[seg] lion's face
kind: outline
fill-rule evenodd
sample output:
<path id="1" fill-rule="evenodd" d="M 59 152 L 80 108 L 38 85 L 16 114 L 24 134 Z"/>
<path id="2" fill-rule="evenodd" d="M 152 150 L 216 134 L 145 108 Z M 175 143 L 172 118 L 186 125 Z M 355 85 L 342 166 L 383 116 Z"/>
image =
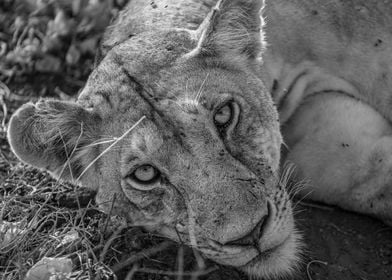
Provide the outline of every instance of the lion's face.
<path id="1" fill-rule="evenodd" d="M 126 217 L 130 222 L 158 232 L 167 237 L 197 248 L 206 256 L 220 263 L 238 267 L 255 276 L 278 276 L 290 271 L 296 261 L 298 236 L 295 232 L 290 201 L 286 192 L 279 183 L 279 167 L 281 138 L 277 113 L 258 75 L 258 67 L 255 61 L 256 43 L 252 54 L 249 44 L 241 51 L 230 49 L 220 54 L 227 43 L 215 42 L 217 36 L 211 30 L 219 27 L 225 17 L 218 14 L 200 36 L 185 30 L 170 30 L 137 35 L 112 48 L 91 75 L 76 104 L 53 101 L 42 101 L 35 105 L 29 104 L 21 108 L 13 117 L 9 131 L 9 138 L 15 153 L 23 160 L 63 177 L 81 181 L 83 185 L 97 190 L 97 200 L 101 207 Z M 227 10 L 234 8 L 228 4 Z"/>

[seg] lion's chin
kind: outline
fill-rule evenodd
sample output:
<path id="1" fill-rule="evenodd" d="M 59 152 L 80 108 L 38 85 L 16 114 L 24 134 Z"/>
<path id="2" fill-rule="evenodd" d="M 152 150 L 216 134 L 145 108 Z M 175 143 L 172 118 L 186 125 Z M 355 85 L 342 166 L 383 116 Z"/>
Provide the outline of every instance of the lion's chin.
<path id="1" fill-rule="evenodd" d="M 255 258 L 246 264 L 238 268 L 240 269 L 249 275 L 255 278 L 262 278 L 273 279 L 277 278 L 286 277 L 293 274 L 298 268 L 299 263 L 300 259 L 300 247 L 302 246 L 301 239 L 299 233 L 293 232 L 283 243 L 268 252 L 261 253 Z"/>
<path id="2" fill-rule="evenodd" d="M 236 267 L 256 279 L 263 278 L 272 279 L 279 278 L 291 275 L 298 268 L 301 243 L 299 234 L 293 231 L 284 242 L 269 250 L 263 252 L 253 247 L 239 247 L 221 248 L 220 252 L 224 253 L 217 255 L 208 257 L 221 264 Z"/>

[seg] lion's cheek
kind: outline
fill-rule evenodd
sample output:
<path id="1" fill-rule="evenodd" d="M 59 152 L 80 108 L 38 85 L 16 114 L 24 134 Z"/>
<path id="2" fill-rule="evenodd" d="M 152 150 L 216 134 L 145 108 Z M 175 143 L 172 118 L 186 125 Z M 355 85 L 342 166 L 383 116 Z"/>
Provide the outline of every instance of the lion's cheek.
<path id="1" fill-rule="evenodd" d="M 257 163 L 258 169 L 267 169 L 274 174 L 278 173 L 279 168 L 280 158 L 280 149 L 282 141 L 282 137 L 279 131 L 280 130 L 268 129 L 260 127 L 255 130 L 253 137 L 250 138 L 249 146 L 252 148 L 245 152 L 249 158 L 253 158 Z M 257 173 L 264 173 L 266 170 L 261 170 Z"/>
<path id="2" fill-rule="evenodd" d="M 95 199 L 98 206 L 101 210 L 107 214 L 116 215 L 120 216 L 126 219 L 128 222 L 133 223 L 138 220 L 144 219 L 139 210 L 134 204 L 130 203 L 126 196 L 120 191 L 116 191 L 110 188 L 105 188 L 101 186 L 98 190 Z"/>
<path id="3" fill-rule="evenodd" d="M 272 168 L 273 172 L 277 172 L 279 168 L 280 160 L 280 150 L 282 142 L 282 138 L 280 132 L 278 131 L 272 132 L 274 131 L 268 131 L 267 129 L 267 133 L 265 133 L 269 136 L 263 139 L 267 138 L 268 140 L 263 143 L 260 143 L 260 148 L 264 154 L 265 159 L 268 165 Z"/>
<path id="4" fill-rule="evenodd" d="M 133 211 L 128 213 L 127 214 L 133 222 L 137 224 L 141 221 L 142 225 L 146 225 L 151 229 L 156 226 L 165 225 L 173 225 L 183 211 L 181 209 L 178 196 L 165 186 L 162 186 L 152 190 L 146 191 L 137 190 L 125 185 L 123 189 L 125 195 L 127 199 L 127 203 L 133 205 Z"/>

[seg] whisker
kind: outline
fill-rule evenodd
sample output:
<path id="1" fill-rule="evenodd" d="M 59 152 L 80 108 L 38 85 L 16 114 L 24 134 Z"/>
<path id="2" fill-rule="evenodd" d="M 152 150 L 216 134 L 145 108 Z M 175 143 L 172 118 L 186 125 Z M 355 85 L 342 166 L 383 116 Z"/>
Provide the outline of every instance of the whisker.
<path id="1" fill-rule="evenodd" d="M 187 79 L 185 86 L 185 96 L 187 100 L 189 96 L 188 87 L 189 82 Z"/>
<path id="2" fill-rule="evenodd" d="M 117 138 L 115 138 L 111 140 L 107 140 L 95 143 L 90 144 L 83 147 L 84 148 L 92 147 L 104 144 L 111 143 L 117 140 Z"/>
<path id="3" fill-rule="evenodd" d="M 118 138 L 116 137 L 111 136 L 109 137 L 102 137 L 98 139 L 93 141 L 92 143 L 93 143 L 101 141 L 110 140 Z"/>
<path id="4" fill-rule="evenodd" d="M 115 138 L 111 135 L 103 134 L 99 135 L 103 138 L 101 138 L 96 141 L 99 141 L 105 139 L 110 139 Z"/>
<path id="5" fill-rule="evenodd" d="M 283 185 L 285 187 L 287 186 L 290 180 L 293 176 L 295 169 L 295 164 L 290 162 L 286 162 L 283 167 L 283 170 L 280 177 L 279 184 Z"/>
<path id="6" fill-rule="evenodd" d="M 196 103 L 199 103 L 201 96 L 202 96 L 203 88 L 205 84 L 205 83 L 209 76 L 209 73 L 207 73 L 205 78 L 202 83 L 199 90 L 196 95 L 195 99 Z"/>
<path id="7" fill-rule="evenodd" d="M 65 154 L 66 152 L 67 159 L 62 168 L 59 174 L 59 176 L 57 182 L 58 184 L 60 179 L 62 175 L 65 170 L 65 167 L 68 166 L 72 180 L 74 180 L 74 179 L 71 166 L 71 160 L 75 152 L 76 151 L 82 135 L 83 133 L 83 123 L 80 123 L 81 128 L 80 133 L 77 139 L 74 147 L 69 156 L 67 151 L 66 144 L 62 135 L 61 130 L 59 130 L 60 137 L 64 146 Z"/>
<path id="8" fill-rule="evenodd" d="M 295 203 L 293 206 L 293 209 L 297 209 L 298 205 L 302 202 L 310 195 L 311 195 L 312 191 L 310 189 L 307 194 L 306 194 L 297 201 Z"/>
<path id="9" fill-rule="evenodd" d="M 292 186 L 290 186 L 289 193 L 292 198 L 297 196 L 301 191 L 305 190 L 305 188 L 311 183 L 307 180 L 302 180 L 296 183 Z"/>

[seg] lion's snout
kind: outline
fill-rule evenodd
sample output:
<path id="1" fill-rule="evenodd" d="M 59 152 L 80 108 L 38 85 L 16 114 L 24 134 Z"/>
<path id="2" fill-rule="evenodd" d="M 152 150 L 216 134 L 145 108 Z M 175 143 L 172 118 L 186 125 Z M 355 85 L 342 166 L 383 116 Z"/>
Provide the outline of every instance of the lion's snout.
<path id="1" fill-rule="evenodd" d="M 252 234 L 257 227 L 261 228 L 262 222 L 268 215 L 268 209 L 265 197 L 261 196 L 259 192 L 254 192 L 254 184 L 244 182 L 241 184 L 221 184 L 217 187 L 213 187 L 216 193 L 196 199 L 191 202 L 191 207 L 197 209 L 196 214 L 196 221 L 206 238 L 210 239 L 223 245 L 240 240 Z"/>

